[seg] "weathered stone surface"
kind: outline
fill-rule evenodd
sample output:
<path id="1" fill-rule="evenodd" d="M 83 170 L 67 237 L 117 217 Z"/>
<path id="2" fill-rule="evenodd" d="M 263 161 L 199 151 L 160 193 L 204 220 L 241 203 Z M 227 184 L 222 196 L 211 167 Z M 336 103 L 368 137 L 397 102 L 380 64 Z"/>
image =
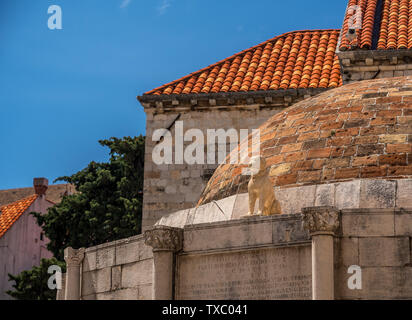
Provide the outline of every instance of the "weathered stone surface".
<path id="1" fill-rule="evenodd" d="M 94 247 L 96 248 L 96 269 L 99 269 L 109 267 L 115 265 L 115 248 L 114 243 L 108 243 L 110 244 L 105 244 Z"/>
<path id="2" fill-rule="evenodd" d="M 396 207 L 403 208 L 412 208 L 412 179 L 406 179 L 404 180 L 399 180 L 398 179 L 397 184 Z"/>
<path id="3" fill-rule="evenodd" d="M 97 265 L 96 264 L 96 250 L 90 250 L 92 251 L 86 250 L 85 255 L 83 262 L 83 272 L 91 271 L 96 269 Z"/>
<path id="4" fill-rule="evenodd" d="M 297 242 L 301 242 L 310 241 L 310 237 L 308 231 L 303 228 L 301 215 L 283 215 L 275 220 L 273 220 L 273 243 L 277 245 L 282 244 Z"/>
<path id="5" fill-rule="evenodd" d="M 139 257 L 140 245 L 138 241 L 131 241 L 127 239 L 124 241 L 119 242 L 116 244 L 115 251 L 115 263 L 116 265 L 120 265 L 129 263 L 134 262 L 139 260 Z"/>
<path id="6" fill-rule="evenodd" d="M 300 213 L 302 208 L 306 207 L 310 207 L 314 206 L 315 198 L 316 186 L 312 185 L 313 186 L 306 186 L 297 188 L 279 189 L 274 191 L 280 203 L 282 210 L 282 214 L 295 214 Z"/>
<path id="7" fill-rule="evenodd" d="M 201 225 L 197 227 L 189 228 L 185 229 L 184 234 L 184 251 L 210 250 L 213 249 L 233 248 L 245 246 L 267 244 L 272 243 L 272 227 L 271 223 L 256 222 L 256 218 L 248 218 L 243 221 L 235 223 L 229 223 L 222 225 L 217 224 L 209 225 Z"/>
<path id="8" fill-rule="evenodd" d="M 142 284 L 148 284 L 152 283 L 153 265 L 153 261 L 149 259 L 150 260 L 145 260 L 138 262 L 133 263 L 122 266 L 122 278 L 121 280 L 122 284 L 122 288 L 130 288 L 138 286 Z"/>
<path id="9" fill-rule="evenodd" d="M 362 268 L 362 280 L 363 284 L 362 289 L 360 292 L 362 299 L 410 299 L 412 296 L 412 267 L 406 267 L 402 268 L 396 267 L 375 267 L 371 268 Z"/>
<path id="10" fill-rule="evenodd" d="M 410 246 L 408 237 L 390 238 L 372 237 L 374 238 L 360 238 L 359 241 L 360 267 L 376 267 L 399 266 L 403 266 L 410 263 Z"/>
<path id="11" fill-rule="evenodd" d="M 407 210 L 409 211 L 400 210 L 402 211 L 396 211 L 395 216 L 395 234 L 398 236 L 412 236 L 412 210 Z"/>
<path id="12" fill-rule="evenodd" d="M 151 284 L 149 285 L 140 285 L 139 288 L 139 294 L 138 299 L 141 300 L 152 300 L 153 292 L 153 288 Z"/>
<path id="13" fill-rule="evenodd" d="M 348 279 L 353 275 L 348 273 L 348 267 L 342 266 L 335 272 L 336 278 L 335 276 L 336 299 L 354 299 L 371 300 L 376 299 L 380 300 L 387 299 L 409 299 L 412 295 L 412 267 L 365 267 L 361 268 L 362 276 L 362 290 L 351 290 L 348 286 Z"/>
<path id="14" fill-rule="evenodd" d="M 236 196 L 231 219 L 233 220 L 238 219 L 243 216 L 247 214 L 249 210 L 249 205 L 248 200 L 249 198 L 247 193 L 243 193 L 241 194 L 237 194 Z M 276 188 L 275 190 L 275 195 L 276 193 Z"/>
<path id="15" fill-rule="evenodd" d="M 234 203 L 236 199 L 236 196 L 232 196 L 218 201 L 213 201 L 205 205 L 199 207 L 195 210 L 190 212 L 190 216 L 187 223 L 198 224 L 212 222 L 222 221 L 226 221 L 231 219 Z"/>
<path id="16" fill-rule="evenodd" d="M 286 248 L 264 249 L 248 251 L 196 256 L 184 255 L 178 257 L 177 299 L 270 299 L 311 299 L 311 253 L 310 246 L 294 246 Z"/>
<path id="17" fill-rule="evenodd" d="M 353 237 L 354 238 L 344 237 L 342 238 L 337 238 L 335 242 L 335 265 L 339 267 L 342 266 L 348 267 L 352 265 L 359 265 L 359 238 Z"/>
<path id="18" fill-rule="evenodd" d="M 166 226 L 155 226 L 150 229 L 145 231 L 144 237 L 146 245 L 153 248 L 153 252 L 162 251 L 169 251 L 176 252 L 181 250 L 182 246 L 183 238 L 182 239 L 183 234 L 183 230 L 179 228 L 174 228 Z"/>
<path id="19" fill-rule="evenodd" d="M 368 209 L 360 210 L 353 209 L 351 210 L 342 210 L 342 228 L 343 236 L 353 236 L 357 237 L 370 236 L 395 236 L 394 225 L 394 221 L 395 217 L 394 210 L 386 209 Z"/>
<path id="20" fill-rule="evenodd" d="M 106 292 L 111 290 L 111 267 L 101 269 L 93 271 L 84 272 L 82 276 L 82 295 L 86 296 L 97 293 Z"/>
<path id="21" fill-rule="evenodd" d="M 138 300 L 139 296 L 139 289 L 137 288 L 126 288 L 128 289 L 123 289 L 110 292 L 100 293 L 96 294 L 96 300 Z"/>
<path id="22" fill-rule="evenodd" d="M 140 261 L 153 258 L 153 251 L 152 247 L 146 245 L 144 242 L 143 237 L 141 241 L 139 241 L 139 261 Z"/>
<path id="23" fill-rule="evenodd" d="M 360 194 L 360 180 L 354 180 L 356 181 L 338 183 L 336 184 L 335 199 L 335 206 L 339 209 L 355 208 L 359 208 Z"/>
<path id="24" fill-rule="evenodd" d="M 113 266 L 111 272 L 111 280 L 112 278 L 111 285 L 111 290 L 116 290 L 120 289 L 121 285 L 121 266 Z"/>
<path id="25" fill-rule="evenodd" d="M 155 225 L 161 225 L 179 228 L 183 228 L 186 225 L 189 213 L 195 209 L 186 209 L 163 216 Z"/>
<path id="26" fill-rule="evenodd" d="M 333 234 L 337 232 L 340 225 L 339 212 L 335 207 L 323 206 L 325 207 L 311 207 L 302 209 L 302 220 L 304 229 L 308 231 L 311 235 L 318 233 L 325 233 Z"/>
<path id="27" fill-rule="evenodd" d="M 396 193 L 396 181 L 378 180 L 362 180 L 361 184 L 360 201 L 359 208 L 391 208 L 395 207 Z"/>
<path id="28" fill-rule="evenodd" d="M 334 206 L 335 204 L 335 184 L 328 184 L 324 185 L 320 185 L 316 186 L 315 201 L 315 206 Z"/>

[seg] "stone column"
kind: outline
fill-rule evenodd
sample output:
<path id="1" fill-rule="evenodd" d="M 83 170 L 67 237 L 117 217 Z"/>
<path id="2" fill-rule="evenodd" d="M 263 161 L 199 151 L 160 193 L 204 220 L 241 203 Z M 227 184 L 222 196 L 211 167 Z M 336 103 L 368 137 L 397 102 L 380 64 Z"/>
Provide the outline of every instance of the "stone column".
<path id="1" fill-rule="evenodd" d="M 312 207 L 302 209 L 304 228 L 308 230 L 312 239 L 312 300 L 334 300 L 334 252 L 333 248 L 334 244 L 334 236 L 339 226 L 339 211 L 333 207 Z"/>
<path id="2" fill-rule="evenodd" d="M 80 289 L 81 285 L 80 280 L 81 282 L 81 267 L 84 256 L 85 248 L 75 249 L 69 247 L 64 250 L 64 258 L 66 262 L 66 279 L 65 296 L 65 300 L 80 300 L 81 294 Z"/>
<path id="3" fill-rule="evenodd" d="M 172 300 L 174 293 L 174 270 L 175 252 L 182 250 L 182 240 L 183 236 L 182 229 L 161 226 L 145 231 L 145 244 L 153 248 L 154 267 L 153 274 L 153 291 L 152 298 L 155 300 Z"/>

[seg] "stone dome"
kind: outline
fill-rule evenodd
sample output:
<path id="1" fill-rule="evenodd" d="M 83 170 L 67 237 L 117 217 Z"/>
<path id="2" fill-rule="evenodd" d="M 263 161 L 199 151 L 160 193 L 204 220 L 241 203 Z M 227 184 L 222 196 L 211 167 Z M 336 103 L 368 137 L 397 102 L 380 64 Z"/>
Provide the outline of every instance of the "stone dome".
<path id="1" fill-rule="evenodd" d="M 399 77 L 357 82 L 334 89 L 300 102 L 275 115 L 260 126 L 260 153 L 266 160 L 274 186 L 282 188 L 329 183 L 359 179 L 394 179 L 411 178 L 412 174 L 412 77 Z M 199 200 L 199 205 L 240 193 L 247 193 L 247 184 L 250 177 L 241 173 L 246 164 L 228 164 L 229 155 L 226 162 L 218 167 L 209 181 Z M 246 147 L 251 152 L 252 139 L 250 135 L 247 141 L 243 141 L 233 152 L 240 154 Z"/>

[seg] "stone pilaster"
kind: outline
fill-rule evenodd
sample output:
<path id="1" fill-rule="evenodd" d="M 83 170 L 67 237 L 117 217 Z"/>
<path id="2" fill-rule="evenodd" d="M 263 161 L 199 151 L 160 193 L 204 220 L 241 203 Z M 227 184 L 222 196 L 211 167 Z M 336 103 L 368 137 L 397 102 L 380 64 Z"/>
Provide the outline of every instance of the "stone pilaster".
<path id="1" fill-rule="evenodd" d="M 153 282 L 153 300 L 172 300 L 174 293 L 173 286 L 174 288 L 174 277 L 175 253 L 182 249 L 182 245 L 183 233 L 181 229 L 161 226 L 145 231 L 145 244 L 153 248 L 153 259 L 154 263 Z"/>
<path id="2" fill-rule="evenodd" d="M 80 290 L 81 284 L 80 286 L 81 278 L 81 270 L 82 262 L 84 258 L 85 248 L 75 249 L 69 247 L 64 250 L 64 258 L 66 262 L 66 268 L 67 266 L 66 275 L 65 300 L 80 300 L 81 295 Z"/>
<path id="3" fill-rule="evenodd" d="M 333 250 L 334 236 L 339 226 L 339 211 L 333 207 L 311 207 L 302 209 L 303 217 L 303 225 L 305 229 L 309 231 L 312 239 L 312 296 L 313 300 L 334 300 L 334 254 Z"/>

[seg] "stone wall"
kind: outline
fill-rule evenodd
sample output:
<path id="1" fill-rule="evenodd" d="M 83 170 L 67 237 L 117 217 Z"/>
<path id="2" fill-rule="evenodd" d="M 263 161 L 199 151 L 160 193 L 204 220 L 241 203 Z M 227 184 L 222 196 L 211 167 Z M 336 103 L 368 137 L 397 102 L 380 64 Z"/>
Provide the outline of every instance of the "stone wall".
<path id="1" fill-rule="evenodd" d="M 335 239 L 335 299 L 412 299 L 412 262 L 411 258 L 412 250 L 412 209 L 353 209 L 349 210 L 342 210 L 342 236 Z M 349 276 L 348 269 L 352 264 L 360 267 L 362 271 L 362 290 L 350 290 L 347 284 Z"/>
<path id="2" fill-rule="evenodd" d="M 352 209 L 338 210 L 332 207 L 310 207 L 298 214 L 263 217 L 259 216 L 228 221 L 187 225 L 182 228 L 156 226 L 142 235 L 87 249 L 82 264 L 81 299 L 172 299 L 183 300 L 190 299 L 310 299 L 314 298 L 333 299 L 412 299 L 412 209 Z M 348 285 L 351 275 L 348 271 L 352 265 L 361 269 L 361 288 L 351 289 Z M 312 213 L 313 220 L 306 219 Z M 154 247 L 148 247 L 143 241 Z"/>
<path id="3" fill-rule="evenodd" d="M 81 294 L 81 299 L 86 300 L 146 300 L 152 298 L 152 284 L 153 256 L 151 248 L 144 245 L 144 240 L 142 235 L 124 239 L 86 249 L 82 265 Z"/>
<path id="4" fill-rule="evenodd" d="M 174 137 L 176 121 L 183 121 L 184 132 L 190 129 L 200 129 L 206 138 L 208 129 L 235 129 L 239 136 L 239 130 L 246 129 L 250 131 L 257 128 L 270 117 L 295 103 L 328 90 L 327 88 L 308 88 L 306 89 L 294 89 L 248 92 L 196 94 L 148 95 L 138 97 L 145 110 L 146 116 L 145 170 L 144 183 L 143 212 L 143 231 L 148 228 L 164 215 L 178 210 L 190 208 L 196 204 L 207 182 L 212 175 L 218 164 L 178 164 L 156 165 L 152 159 L 152 151 L 158 142 L 152 140 L 153 132 L 157 129 L 169 129 Z M 229 141 L 225 145 L 228 154 L 230 150 Z M 206 160 L 207 147 L 205 141 L 205 158 Z M 186 147 L 192 142 L 185 142 Z M 218 150 L 217 142 L 214 147 Z M 173 139 L 173 151 L 175 143 Z"/>
<path id="5" fill-rule="evenodd" d="M 356 51 L 346 51 L 337 53 L 340 60 L 342 72 L 342 77 L 344 84 L 365 80 L 373 79 L 399 77 L 412 75 L 412 53 L 408 50 L 358 50 Z"/>
<path id="6" fill-rule="evenodd" d="M 147 113 L 147 136 L 145 150 L 145 164 L 143 210 L 143 231 L 151 226 L 165 214 L 176 211 L 193 207 L 197 202 L 205 186 L 218 164 L 174 164 L 156 165 L 152 159 L 152 151 L 157 143 L 151 139 L 153 132 L 157 129 L 169 128 L 174 137 L 175 131 L 174 125 L 175 121 L 183 121 L 184 132 L 190 129 L 200 129 L 207 138 L 207 129 L 222 129 L 226 130 L 233 128 L 239 133 L 239 129 L 248 129 L 250 133 L 273 114 L 278 112 L 283 108 L 261 109 L 256 108 L 251 110 L 232 109 L 224 111 L 220 110 L 204 112 L 198 111 L 186 112 L 179 115 L 175 113 L 155 114 Z M 226 150 L 229 155 L 230 148 L 229 139 L 227 139 Z M 184 142 L 185 147 L 192 142 Z M 216 151 L 219 147 L 216 142 Z M 173 151 L 175 144 L 173 141 Z"/>
<path id="7" fill-rule="evenodd" d="M 302 227 L 301 215 L 285 215 L 265 218 L 258 217 L 247 219 L 188 226 L 184 227 L 184 247 L 177 259 L 176 299 L 310 299 L 311 279 L 312 274 L 310 250 L 311 246 L 309 233 Z M 334 237 L 334 291 L 335 299 L 412 299 L 412 209 L 347 209 L 340 212 L 340 226 Z M 353 265 L 360 266 L 362 274 L 362 290 L 349 290 L 348 283 L 349 277 L 348 268 Z M 324 257 L 326 252 L 319 252 Z"/>
<path id="8" fill-rule="evenodd" d="M 182 300 L 203 299 L 311 299 L 311 256 L 310 239 L 308 233 L 303 230 L 299 215 L 286 215 L 279 217 L 253 218 L 217 223 L 188 226 L 184 228 L 184 240 L 183 251 L 177 255 L 176 276 L 176 299 Z"/>

